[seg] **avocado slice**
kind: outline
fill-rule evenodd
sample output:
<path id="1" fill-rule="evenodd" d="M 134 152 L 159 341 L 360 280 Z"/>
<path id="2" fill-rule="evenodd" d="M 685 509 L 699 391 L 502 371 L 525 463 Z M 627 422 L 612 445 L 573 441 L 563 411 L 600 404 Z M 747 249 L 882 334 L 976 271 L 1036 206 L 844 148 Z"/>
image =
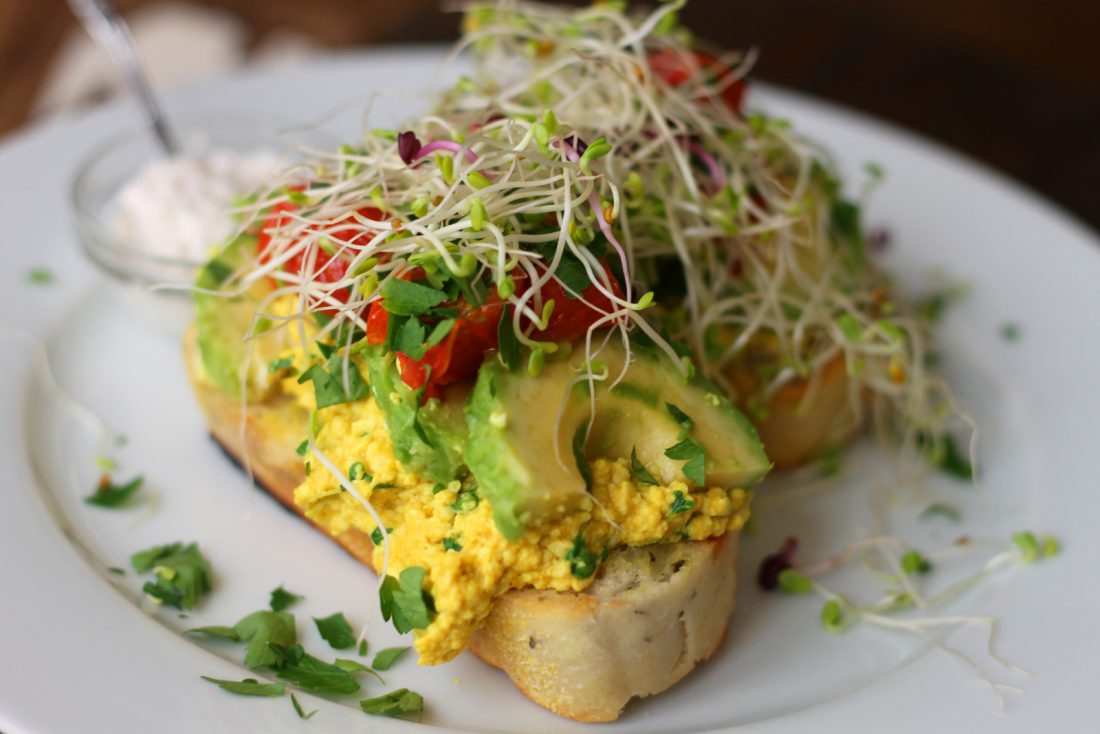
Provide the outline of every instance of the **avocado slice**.
<path id="1" fill-rule="evenodd" d="M 494 520 L 505 537 L 518 538 L 531 518 L 566 511 L 586 496 L 588 461 L 598 457 L 629 457 L 635 452 L 640 462 L 663 483 L 685 478 L 684 461 L 670 458 L 665 452 L 688 437 L 704 448 L 706 484 L 730 487 L 748 486 L 760 480 L 771 467 L 753 426 L 716 388 L 698 379 L 688 382 L 664 356 L 636 352 L 623 379 L 612 388 L 607 382 L 597 382 L 594 417 L 587 381 L 578 381 L 585 355 L 576 352 L 570 359 L 548 363 L 537 377 L 505 369 L 495 358 L 484 363 L 464 411 L 470 432 L 464 459 L 494 509 Z M 628 358 L 620 345 L 612 342 L 596 358 L 606 366 L 613 381 Z"/>
<path id="2" fill-rule="evenodd" d="M 463 450 L 467 442 L 467 427 L 462 408 L 469 391 L 467 386 L 453 385 L 446 388 L 442 399 L 432 398 L 421 404 L 421 393 L 408 387 L 400 378 L 394 352 L 384 353 L 382 346 L 370 346 L 364 350 L 368 371 L 370 391 L 384 418 L 398 460 L 412 472 L 427 480 L 437 482 L 450 482 L 459 475 L 464 465 Z"/>
<path id="3" fill-rule="evenodd" d="M 204 367 L 211 381 L 220 389 L 233 396 L 240 396 L 243 376 L 246 385 L 263 387 L 268 379 L 266 368 L 266 351 L 274 357 L 275 348 L 262 349 L 263 340 L 244 340 L 260 302 L 269 289 L 267 282 L 257 282 L 248 292 L 233 296 L 197 291 L 194 295 L 196 339 Z M 224 288 L 230 277 L 254 257 L 256 241 L 254 236 L 242 235 L 232 241 L 201 269 L 196 280 L 196 287 L 205 291 L 218 291 Z M 250 349 L 254 349 L 250 374 L 243 374 Z"/>

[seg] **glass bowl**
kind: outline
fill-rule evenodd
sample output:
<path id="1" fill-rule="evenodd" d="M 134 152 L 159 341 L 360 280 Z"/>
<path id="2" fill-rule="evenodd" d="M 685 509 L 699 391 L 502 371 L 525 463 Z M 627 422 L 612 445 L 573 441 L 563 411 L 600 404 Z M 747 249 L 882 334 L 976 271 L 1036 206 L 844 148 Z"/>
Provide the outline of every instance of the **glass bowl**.
<path id="1" fill-rule="evenodd" d="M 113 226 L 119 192 L 152 161 L 163 158 L 164 154 L 149 129 L 136 129 L 115 136 L 101 143 L 78 168 L 71 190 L 71 202 L 79 242 L 84 252 L 116 285 L 116 291 L 143 316 L 173 333 L 181 333 L 192 317 L 192 301 L 190 289 L 205 258 L 192 259 L 167 257 L 119 235 Z M 217 150 L 241 154 L 269 153 L 279 160 L 279 169 L 304 156 L 298 148 L 333 149 L 335 143 L 316 131 L 286 135 L 279 130 L 288 128 L 288 124 L 253 115 L 220 113 L 216 115 L 178 119 L 175 123 L 184 155 L 199 155 Z M 211 251 L 221 243 L 210 242 Z"/>

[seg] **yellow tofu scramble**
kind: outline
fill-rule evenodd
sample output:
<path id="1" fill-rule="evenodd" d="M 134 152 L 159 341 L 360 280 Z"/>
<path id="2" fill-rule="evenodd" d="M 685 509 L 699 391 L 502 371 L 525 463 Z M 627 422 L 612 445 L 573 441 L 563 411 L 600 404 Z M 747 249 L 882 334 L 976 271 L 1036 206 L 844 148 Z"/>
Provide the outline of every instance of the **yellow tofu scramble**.
<path id="1" fill-rule="evenodd" d="M 433 665 L 449 661 L 466 648 L 472 635 L 489 614 L 496 599 L 510 590 L 529 588 L 580 592 L 594 580 L 594 574 L 575 574 L 577 541 L 600 557 L 621 547 L 684 540 L 703 540 L 741 529 L 749 517 L 749 492 L 743 489 L 695 488 L 683 481 L 647 485 L 635 481 L 628 457 L 597 458 L 591 465 L 592 491 L 569 513 L 533 521 L 516 541 L 506 538 L 495 525 L 488 501 L 479 495 L 473 477 L 444 485 L 422 480 L 398 462 L 382 414 L 372 398 L 320 409 L 315 418 L 316 448 L 335 466 L 347 474 L 360 494 L 371 503 L 390 532 L 389 576 L 416 565 L 427 570 L 424 585 L 434 601 L 436 615 L 427 628 L 413 632 L 421 664 Z M 320 462 L 306 456 L 310 471 L 295 493 L 295 501 L 307 516 L 335 536 L 353 529 L 369 534 L 377 530 L 371 515 Z M 314 410 L 313 389 L 290 378 L 282 380 L 279 389 L 295 396 L 304 407 Z M 376 571 L 382 572 L 383 549 L 376 544 L 372 561 Z"/>

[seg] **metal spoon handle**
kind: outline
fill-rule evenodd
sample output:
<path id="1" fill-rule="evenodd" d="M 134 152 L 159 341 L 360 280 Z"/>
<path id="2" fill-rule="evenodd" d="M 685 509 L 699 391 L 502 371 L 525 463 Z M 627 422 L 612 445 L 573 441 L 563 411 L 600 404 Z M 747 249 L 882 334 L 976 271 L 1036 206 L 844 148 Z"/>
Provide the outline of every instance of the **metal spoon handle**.
<path id="1" fill-rule="evenodd" d="M 69 0 L 69 4 L 82 24 L 96 42 L 107 51 L 116 67 L 123 73 L 127 83 L 138 98 L 148 117 L 155 135 L 168 155 L 175 155 L 179 149 L 178 143 L 147 80 L 144 70 L 140 62 L 129 27 L 109 0 Z"/>

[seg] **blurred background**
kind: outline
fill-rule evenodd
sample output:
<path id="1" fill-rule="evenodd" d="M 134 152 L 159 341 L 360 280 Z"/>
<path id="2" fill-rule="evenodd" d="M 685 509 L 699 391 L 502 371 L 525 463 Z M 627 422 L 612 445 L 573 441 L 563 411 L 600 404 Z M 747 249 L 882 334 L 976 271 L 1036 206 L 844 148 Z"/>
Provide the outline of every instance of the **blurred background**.
<path id="1" fill-rule="evenodd" d="M 729 47 L 758 46 L 762 53 L 754 76 L 864 111 L 927 135 L 1002 170 L 1100 229 L 1100 3 L 1093 0 L 760 0 L 691 0 L 682 17 L 699 36 Z M 458 31 L 458 15 L 441 12 L 441 0 L 117 0 L 116 5 L 129 18 L 157 86 L 184 83 L 222 73 L 244 63 L 292 63 L 312 53 L 362 46 L 453 41 Z M 115 74 L 77 25 L 65 0 L 0 0 L 0 134 L 7 134 L 40 118 L 102 100 L 115 92 Z"/>

